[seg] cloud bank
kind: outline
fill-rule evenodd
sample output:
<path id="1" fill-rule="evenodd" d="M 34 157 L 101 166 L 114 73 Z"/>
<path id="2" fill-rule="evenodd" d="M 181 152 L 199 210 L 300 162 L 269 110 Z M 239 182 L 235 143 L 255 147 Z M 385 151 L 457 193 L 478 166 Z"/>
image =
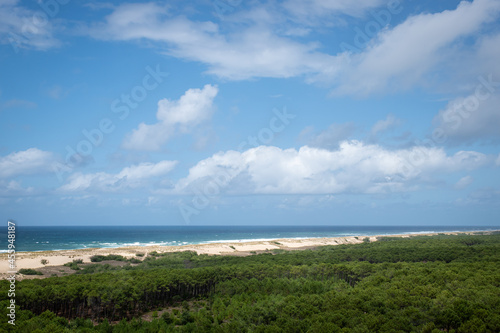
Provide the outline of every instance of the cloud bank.
<path id="1" fill-rule="evenodd" d="M 162 193 L 189 193 L 193 191 L 201 191 L 207 186 L 218 186 L 221 192 L 237 194 L 328 194 L 351 193 L 384 193 L 409 191 L 442 174 L 476 169 L 487 164 L 494 164 L 494 158 L 481 153 L 470 151 L 461 151 L 448 156 L 442 148 L 415 147 L 391 151 L 376 145 L 364 144 L 358 141 L 343 141 L 338 149 L 334 151 L 306 146 L 297 149 L 282 149 L 271 146 L 262 146 L 242 152 L 231 151 L 221 152 L 199 162 L 189 170 L 189 175 L 178 182 L 173 190 L 167 190 Z"/>

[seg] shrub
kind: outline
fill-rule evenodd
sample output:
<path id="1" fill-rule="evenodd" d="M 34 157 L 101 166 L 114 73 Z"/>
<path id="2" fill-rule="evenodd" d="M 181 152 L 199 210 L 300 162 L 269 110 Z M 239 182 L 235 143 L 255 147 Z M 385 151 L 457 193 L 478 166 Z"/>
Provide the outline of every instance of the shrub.
<path id="1" fill-rule="evenodd" d="M 184 311 L 181 315 L 181 324 L 184 325 L 188 324 L 189 323 L 194 322 L 194 318 L 192 314 L 188 311 Z"/>
<path id="2" fill-rule="evenodd" d="M 19 272 L 20 274 L 27 275 L 43 275 L 43 273 L 35 270 L 33 269 L 20 269 Z"/>
<path id="3" fill-rule="evenodd" d="M 90 258 L 91 262 L 101 262 L 105 260 L 111 260 L 122 261 L 126 261 L 126 258 L 120 255 L 117 255 L 111 254 L 106 256 L 102 255 L 95 255 Z"/>
<path id="4" fill-rule="evenodd" d="M 164 312 L 161 317 L 163 321 L 167 324 L 170 324 L 174 322 L 174 318 L 169 314 L 171 313 L 165 312 Z"/>
<path id="5" fill-rule="evenodd" d="M 62 266 L 64 266 L 68 267 L 74 270 L 80 270 L 80 268 L 79 268 L 77 263 L 74 260 L 73 262 L 67 263 Z"/>
<path id="6" fill-rule="evenodd" d="M 127 260 L 129 261 L 127 262 L 134 263 L 141 263 L 142 261 L 136 258 L 131 258 Z"/>
<path id="7" fill-rule="evenodd" d="M 95 255 L 91 257 L 90 256 L 90 261 L 93 262 L 100 262 L 104 260 L 105 256 L 101 255 Z"/>

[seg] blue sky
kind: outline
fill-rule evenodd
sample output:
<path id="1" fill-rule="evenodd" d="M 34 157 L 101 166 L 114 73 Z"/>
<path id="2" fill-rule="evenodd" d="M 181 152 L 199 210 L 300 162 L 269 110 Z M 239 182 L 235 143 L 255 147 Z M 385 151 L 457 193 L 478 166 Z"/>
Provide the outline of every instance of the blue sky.
<path id="1" fill-rule="evenodd" d="M 196 225 L 285 224 L 310 225 L 500 225 L 500 65 L 500 2 L 496 0 L 453 1 L 315 0 L 255 1 L 226 0 L 147 2 L 101 2 L 66 0 L 20 1 L 0 0 L 0 220 L 14 219 L 25 225 L 106 225 L 119 224 Z"/>

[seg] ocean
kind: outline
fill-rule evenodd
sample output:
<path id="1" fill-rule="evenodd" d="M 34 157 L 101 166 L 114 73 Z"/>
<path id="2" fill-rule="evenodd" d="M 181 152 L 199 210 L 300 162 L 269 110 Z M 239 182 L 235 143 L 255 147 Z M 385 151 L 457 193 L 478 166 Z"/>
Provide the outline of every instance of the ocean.
<path id="1" fill-rule="evenodd" d="M 296 239 L 307 238 L 334 237 L 366 235 L 414 234 L 438 232 L 499 230 L 499 227 L 465 226 L 325 226 L 43 226 L 17 226 L 15 236 L 16 252 L 31 251 L 65 250 L 91 248 L 112 248 L 126 246 L 142 246 L 155 245 L 174 246 L 207 243 L 269 240 L 280 238 L 292 238 Z M 0 231 L 0 253 L 7 253 L 7 226 Z"/>

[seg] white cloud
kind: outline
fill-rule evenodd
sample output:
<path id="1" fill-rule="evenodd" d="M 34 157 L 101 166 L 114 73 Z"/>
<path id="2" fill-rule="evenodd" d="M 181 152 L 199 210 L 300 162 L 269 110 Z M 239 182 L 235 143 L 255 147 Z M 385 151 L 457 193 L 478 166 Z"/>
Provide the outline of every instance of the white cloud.
<path id="1" fill-rule="evenodd" d="M 5 44 L 12 44 L 14 49 L 25 48 L 40 50 L 46 50 L 60 45 L 59 41 L 53 37 L 54 31 L 54 25 L 50 22 L 51 17 L 41 10 L 35 11 L 18 5 L 19 1 L 15 0 L 0 1 L 0 43 Z M 53 13 L 52 10 L 49 14 Z"/>
<path id="2" fill-rule="evenodd" d="M 299 149 L 281 149 L 276 147 L 262 146 L 242 152 L 230 151 L 218 153 L 200 162 L 189 170 L 189 176 L 178 181 L 173 191 L 167 190 L 162 193 L 187 193 L 194 191 L 216 190 L 220 192 L 251 194 L 324 194 L 347 193 L 381 193 L 407 191 L 413 189 L 426 179 L 445 173 L 474 169 L 491 162 L 491 158 L 481 153 L 464 151 L 448 156 L 441 148 L 415 147 L 408 149 L 393 151 L 386 150 L 378 145 L 367 145 L 357 141 L 345 141 L 334 151 L 304 146 Z"/>
<path id="3" fill-rule="evenodd" d="M 157 118 L 159 122 L 155 124 L 149 125 L 142 123 L 124 140 L 123 147 L 127 149 L 148 150 L 159 150 L 166 142 L 177 131 L 184 133 L 190 132 L 194 127 L 211 118 L 213 111 L 213 101 L 218 92 L 218 87 L 210 85 L 206 85 L 201 89 L 189 89 L 179 100 L 173 101 L 166 99 L 160 100 L 158 103 Z"/>
<path id="4" fill-rule="evenodd" d="M 500 69 L 498 65 L 498 59 L 500 56 L 500 33 L 493 35 L 489 35 L 482 38 L 478 44 L 477 53 L 477 59 L 482 68 L 482 73 L 493 73 L 497 75 L 497 77 L 500 76 Z"/>
<path id="5" fill-rule="evenodd" d="M 316 43 L 304 44 L 276 35 L 266 28 L 254 27 L 230 37 L 218 46 L 218 50 L 208 50 L 208 54 L 201 59 L 193 59 L 209 63 L 210 67 L 207 72 L 219 76 L 235 80 L 246 79 L 256 77 L 286 78 L 305 75 L 310 76 L 325 75 L 325 73 L 332 75 L 338 72 L 345 58 L 332 56 L 317 51 L 320 45 Z M 192 50 L 198 54 L 201 50 Z"/>
<path id="6" fill-rule="evenodd" d="M 463 189 L 470 185 L 474 180 L 471 176 L 464 176 L 466 177 L 462 177 L 455 185 L 455 188 L 458 189 Z"/>
<path id="7" fill-rule="evenodd" d="M 118 174 L 112 174 L 101 172 L 91 174 L 75 173 L 68 178 L 68 182 L 59 188 L 58 190 L 62 192 L 79 192 L 83 191 L 96 192 L 113 192 L 142 187 L 150 185 L 149 180 L 163 176 L 173 170 L 178 161 L 162 161 L 158 163 L 143 163 L 124 168 Z"/>
<path id="8" fill-rule="evenodd" d="M 392 115 L 388 115 L 386 119 L 378 121 L 372 128 L 371 131 L 371 135 L 375 137 L 378 133 L 386 131 L 398 125 L 399 125 L 400 121 Z"/>
<path id="9" fill-rule="evenodd" d="M 444 132 L 449 144 L 473 143 L 478 141 L 489 142 L 497 142 L 500 138 L 500 107 L 500 93 L 497 91 L 493 94 L 489 92 L 485 86 L 477 85 L 481 88 L 474 93 L 468 96 L 455 99 L 450 102 L 445 109 L 440 111 L 433 120 L 436 130 Z M 500 88 L 496 87 L 498 91 Z"/>
<path id="10" fill-rule="evenodd" d="M 500 2 L 493 0 L 476 0 L 472 2 L 462 1 L 456 9 L 435 13 L 426 13 L 412 16 L 393 28 L 384 26 L 368 45 L 362 47 L 362 52 L 357 54 L 328 54 L 319 50 L 324 46 L 311 40 L 293 39 L 298 34 L 291 34 L 287 27 L 281 28 L 293 19 L 269 4 L 247 10 L 238 10 L 234 17 L 245 18 L 236 29 L 223 29 L 213 22 L 196 22 L 183 17 L 172 17 L 166 8 L 153 3 L 125 4 L 119 6 L 101 23 L 93 26 L 86 32 L 97 38 L 107 40 L 119 40 L 140 41 L 144 39 L 157 42 L 167 54 L 180 58 L 208 64 L 208 73 L 234 80 L 242 80 L 257 77 L 287 78 L 305 75 L 307 82 L 325 81 L 335 86 L 334 94 L 360 95 L 406 89 L 416 86 L 439 84 L 435 77 L 429 78 L 430 72 L 438 66 L 450 70 L 439 77 L 439 81 L 453 76 L 457 65 L 467 63 L 471 75 L 476 76 L 482 65 L 478 59 L 488 58 L 488 63 L 495 65 L 496 38 L 484 38 L 480 35 L 481 27 L 499 17 Z M 347 15 L 361 18 L 366 12 L 387 3 L 380 0 L 365 1 L 361 3 L 344 0 L 335 1 L 313 0 L 290 0 L 283 3 L 289 14 L 308 18 L 302 28 L 310 31 L 308 24 L 314 25 L 315 16 Z M 463 58 L 470 48 L 460 41 L 465 37 L 482 41 L 475 53 Z"/>
<path id="11" fill-rule="evenodd" d="M 52 171 L 53 164 L 56 160 L 54 154 L 50 152 L 40 150 L 36 148 L 30 148 L 24 151 L 15 152 L 3 157 L 0 157 L 0 178 L 6 178 L 21 175 L 38 174 Z"/>
<path id="12" fill-rule="evenodd" d="M 30 187 L 26 188 L 22 187 L 20 183 L 12 180 L 10 181 L 0 180 L 0 197 L 16 197 L 32 195 L 36 192 L 35 191 L 33 187 Z"/>
<path id="13" fill-rule="evenodd" d="M 374 40 L 362 53 L 351 55 L 351 63 L 345 67 L 345 72 L 339 76 L 338 85 L 334 92 L 338 94 L 368 94 L 381 91 L 405 89 L 420 83 L 427 73 L 437 65 L 449 60 L 459 52 L 454 46 L 459 39 L 477 33 L 484 23 L 491 22 L 497 18 L 500 10 L 500 2 L 493 0 L 476 0 L 472 2 L 462 1 L 455 10 L 449 10 L 433 14 L 422 14 L 410 17 L 405 21 L 392 29 L 382 30 Z M 454 53 L 450 54 L 453 49 Z"/>
<path id="14" fill-rule="evenodd" d="M 453 76 L 454 80 L 450 84 L 455 87 L 460 87 L 464 91 L 458 91 L 461 94 L 469 93 L 471 88 L 474 88 L 477 83 L 477 77 L 480 75 L 485 76 L 492 75 L 497 82 L 500 77 L 500 68 L 497 64 L 500 57 L 500 31 L 496 30 L 482 35 L 478 37 L 474 44 L 468 45 L 467 49 L 461 49 L 453 50 L 450 56 L 455 61 L 450 61 L 451 66 L 447 66 L 455 75 Z"/>
<path id="15" fill-rule="evenodd" d="M 220 32 L 217 24 L 210 22 L 194 22 L 182 17 L 172 18 L 168 17 L 166 9 L 155 4 L 127 4 L 119 6 L 112 14 L 107 17 L 105 23 L 96 25 L 90 28 L 89 33 L 96 38 L 108 40 L 136 40 L 147 39 L 168 45 L 167 53 L 172 56 L 208 64 L 208 73 L 235 80 L 249 79 L 255 77 L 273 77 L 284 78 L 305 75 L 313 75 L 336 72 L 345 57 L 341 56 L 340 60 L 335 57 L 316 51 L 320 45 L 316 43 L 310 43 L 304 44 L 275 34 L 273 30 L 259 24 L 243 29 L 237 29 L 230 33 L 224 34 Z"/>

